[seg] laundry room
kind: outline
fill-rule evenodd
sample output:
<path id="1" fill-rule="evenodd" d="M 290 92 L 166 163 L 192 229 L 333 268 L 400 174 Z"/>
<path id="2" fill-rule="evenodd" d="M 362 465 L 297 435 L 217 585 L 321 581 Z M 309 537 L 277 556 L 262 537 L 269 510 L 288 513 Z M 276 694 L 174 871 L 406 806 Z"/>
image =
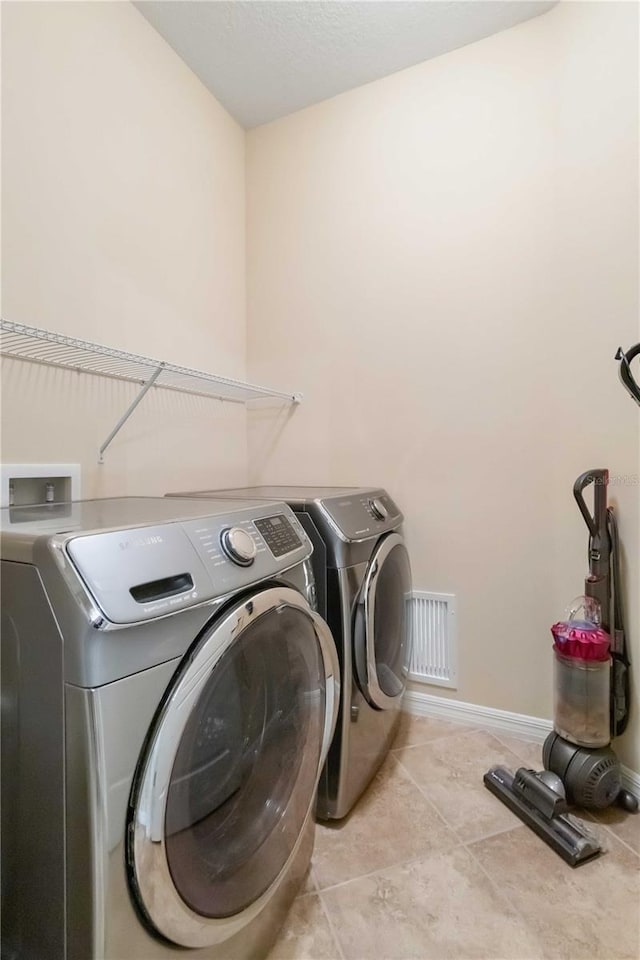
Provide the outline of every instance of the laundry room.
<path id="1" fill-rule="evenodd" d="M 640 4 L 634 0 L 138 0 L 20 2 L 0 2 L 2 53 L 1 447 L 3 752 L 2 953 L 12 960 L 261 960 L 636 958 L 640 955 L 640 681 L 640 53 Z M 598 702 L 597 737 L 576 734 L 579 695 Z M 52 882 L 32 867 L 47 861 Z"/>

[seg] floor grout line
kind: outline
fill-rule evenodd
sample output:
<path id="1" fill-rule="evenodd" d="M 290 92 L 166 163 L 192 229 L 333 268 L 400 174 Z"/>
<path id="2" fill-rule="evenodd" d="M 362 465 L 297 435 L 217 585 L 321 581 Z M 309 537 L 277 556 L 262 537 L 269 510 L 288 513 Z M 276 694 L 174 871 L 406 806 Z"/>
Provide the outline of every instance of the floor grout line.
<path id="1" fill-rule="evenodd" d="M 415 747 L 423 747 L 436 742 L 466 733 L 473 733 L 480 732 L 479 728 L 460 726 L 460 728 L 440 735 L 434 736 L 427 740 L 416 743 L 405 744 L 398 747 L 392 747 L 390 750 L 392 753 Z"/>
<path id="2" fill-rule="evenodd" d="M 432 810 L 451 833 L 456 842 L 451 846 L 424 852 L 420 855 L 397 861 L 364 874 L 360 874 L 337 883 L 322 887 L 318 878 L 318 875 L 314 868 L 314 876 L 318 885 L 318 892 L 330 891 L 343 886 L 354 881 L 371 877 L 385 870 L 393 869 L 416 862 L 430 856 L 437 855 L 446 851 L 456 849 L 463 846 L 465 842 L 437 808 L 433 802 L 425 793 L 410 773 L 397 757 L 393 759 L 401 767 L 403 772 Z"/>
<path id="3" fill-rule="evenodd" d="M 501 737 L 499 733 L 496 732 L 492 734 L 502 745 L 521 760 L 526 762 L 524 757 L 520 755 L 514 750 L 512 745 L 507 744 Z M 538 747 L 542 750 L 543 741 L 540 742 L 522 739 L 516 737 L 510 736 L 510 739 L 525 744 Z M 542 755 L 540 759 L 541 767 L 542 765 Z"/>
<path id="4" fill-rule="evenodd" d="M 489 882 L 496 895 L 505 903 L 509 905 L 525 928 L 529 932 L 537 939 L 537 935 L 535 929 L 529 922 L 521 910 L 508 895 L 507 890 L 500 887 L 496 879 L 491 875 L 478 855 L 470 849 L 471 843 L 465 843 L 463 845 L 468 854 L 477 865 Z M 517 827 L 512 829 L 519 829 Z"/>
<path id="5" fill-rule="evenodd" d="M 466 735 L 487 732 L 475 727 L 473 728 L 469 727 L 438 736 L 432 738 L 420 743 L 413 743 L 398 747 L 392 747 L 390 752 L 394 753 L 417 748 L 421 748 L 450 739 Z"/>
<path id="6" fill-rule="evenodd" d="M 602 828 L 619 843 L 623 845 L 628 850 L 638 858 L 640 858 L 640 852 L 635 849 L 628 843 L 615 833 L 608 824 L 598 820 L 588 821 L 587 822 L 591 822 L 596 826 Z"/>
<path id="7" fill-rule="evenodd" d="M 517 822 L 471 839 L 461 837 L 458 829 L 448 822 L 445 817 L 438 809 L 404 765 L 399 760 L 397 761 L 422 795 L 430 804 L 443 822 L 455 835 L 459 840 L 462 845 L 477 842 L 504 833 L 522 826 L 522 822 Z"/>
<path id="8" fill-rule="evenodd" d="M 511 825 L 494 830 L 486 834 L 464 840 L 462 844 L 467 845 L 477 843 L 499 836 L 503 834 L 526 826 L 514 813 L 515 822 Z"/>
<path id="9" fill-rule="evenodd" d="M 438 855 L 460 847 L 464 845 L 462 841 L 456 835 L 457 843 L 450 847 L 428 851 L 416 856 L 397 861 L 387 865 L 379 867 L 367 873 L 358 875 L 325 887 L 320 887 L 318 893 L 331 892 L 336 889 L 357 881 L 370 878 L 378 874 L 382 874 L 386 871 L 409 865 L 429 857 Z"/>
<path id="10" fill-rule="evenodd" d="M 344 952 L 330 913 L 328 906 L 325 902 L 320 889 L 317 893 L 322 909 L 326 919 L 334 942 L 338 951 L 338 956 L 337 960 L 345 960 Z"/>
<path id="11" fill-rule="evenodd" d="M 408 778 L 447 828 L 453 832 L 456 837 L 462 842 L 457 831 L 446 819 L 431 799 L 425 792 L 419 783 L 415 779 L 411 773 L 399 758 L 394 758 Z"/>

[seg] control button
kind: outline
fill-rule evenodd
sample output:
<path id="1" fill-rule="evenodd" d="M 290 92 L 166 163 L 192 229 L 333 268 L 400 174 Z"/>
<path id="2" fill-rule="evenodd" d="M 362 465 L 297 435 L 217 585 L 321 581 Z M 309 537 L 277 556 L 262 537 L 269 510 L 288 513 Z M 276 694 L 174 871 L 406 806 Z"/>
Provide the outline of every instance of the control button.
<path id="1" fill-rule="evenodd" d="M 244 566 L 248 566 L 252 564 L 256 555 L 257 550 L 255 542 L 248 532 L 238 527 L 228 528 L 222 532 L 220 539 L 221 546 L 226 556 L 236 564 Z"/>
<path id="2" fill-rule="evenodd" d="M 302 546 L 302 542 L 284 514 L 271 517 L 257 519 L 253 522 L 264 539 L 273 556 L 277 558 L 285 555 Z"/>
<path id="3" fill-rule="evenodd" d="M 369 501 L 369 505 L 375 518 L 381 520 L 388 518 L 388 510 L 379 498 L 374 498 Z"/>

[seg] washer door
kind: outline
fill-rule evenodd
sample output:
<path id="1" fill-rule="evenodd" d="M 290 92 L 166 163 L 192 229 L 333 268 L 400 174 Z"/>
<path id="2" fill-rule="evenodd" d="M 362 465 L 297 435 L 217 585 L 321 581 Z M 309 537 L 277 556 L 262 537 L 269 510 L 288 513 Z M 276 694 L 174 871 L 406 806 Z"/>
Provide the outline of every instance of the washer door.
<path id="1" fill-rule="evenodd" d="M 338 707 L 339 666 L 330 630 L 295 590 L 274 587 L 247 599 L 210 627 L 184 661 L 160 709 L 139 766 L 132 795 L 127 840 L 129 873 L 135 898 L 145 918 L 157 932 L 180 946 L 199 947 L 225 941 L 258 914 L 270 897 L 294 853 L 305 822 L 314 805 L 318 779 L 332 735 Z"/>
<path id="2" fill-rule="evenodd" d="M 404 692 L 410 664 L 411 648 L 409 632 L 408 607 L 411 591 L 411 574 L 409 558 L 403 539 L 399 534 L 393 533 L 383 538 L 375 549 L 365 576 L 356 610 L 354 636 L 354 655 L 357 679 L 362 692 L 371 705 L 380 709 L 396 708 Z"/>

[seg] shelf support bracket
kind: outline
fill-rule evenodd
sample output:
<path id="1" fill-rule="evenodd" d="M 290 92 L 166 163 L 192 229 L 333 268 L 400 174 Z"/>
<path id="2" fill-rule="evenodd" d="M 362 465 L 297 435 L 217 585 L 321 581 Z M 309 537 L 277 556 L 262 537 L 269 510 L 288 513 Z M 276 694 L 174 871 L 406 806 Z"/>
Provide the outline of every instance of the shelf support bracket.
<path id="1" fill-rule="evenodd" d="M 100 448 L 98 462 L 104 464 L 104 453 L 117 434 L 124 425 L 150 388 L 151 388 L 164 368 L 166 363 L 161 362 L 149 379 L 143 386 L 140 392 L 130 405 L 106 439 Z"/>

